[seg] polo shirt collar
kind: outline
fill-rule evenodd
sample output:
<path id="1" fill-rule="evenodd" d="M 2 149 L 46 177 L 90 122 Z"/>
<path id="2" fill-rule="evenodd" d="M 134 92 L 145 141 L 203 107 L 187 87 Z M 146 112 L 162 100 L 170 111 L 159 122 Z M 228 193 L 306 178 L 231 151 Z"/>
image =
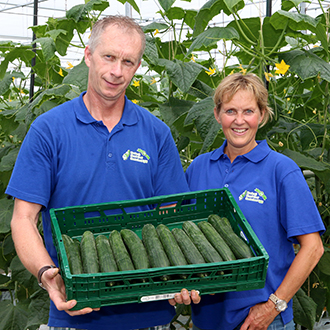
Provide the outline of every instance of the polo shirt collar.
<path id="1" fill-rule="evenodd" d="M 252 162 L 256 163 L 260 161 L 266 157 L 269 153 L 271 150 L 268 145 L 266 140 L 261 140 L 263 141 L 257 141 L 258 145 L 256 147 L 246 154 L 241 156 L 247 159 Z M 225 155 L 224 150 L 227 144 L 227 140 L 225 140 L 225 141 L 222 145 L 222 146 L 212 152 L 211 156 L 211 160 L 216 161 Z"/>
<path id="2" fill-rule="evenodd" d="M 125 104 L 123 114 L 119 124 L 124 125 L 133 125 L 137 123 L 138 121 L 137 106 L 132 102 L 125 96 Z M 92 117 L 87 108 L 83 100 L 83 95 L 87 92 L 82 92 L 78 98 L 78 106 L 74 108 L 76 115 L 77 119 L 86 124 L 90 124 L 92 123 L 99 122 L 94 118 Z"/>

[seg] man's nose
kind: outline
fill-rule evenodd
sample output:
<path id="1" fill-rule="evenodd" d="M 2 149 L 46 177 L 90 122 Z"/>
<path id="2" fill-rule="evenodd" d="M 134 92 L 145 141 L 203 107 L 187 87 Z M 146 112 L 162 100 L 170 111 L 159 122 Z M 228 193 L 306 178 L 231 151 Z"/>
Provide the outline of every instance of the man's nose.
<path id="1" fill-rule="evenodd" d="M 120 77 L 122 74 L 122 67 L 120 61 L 114 61 L 111 66 L 110 73 L 116 77 Z"/>

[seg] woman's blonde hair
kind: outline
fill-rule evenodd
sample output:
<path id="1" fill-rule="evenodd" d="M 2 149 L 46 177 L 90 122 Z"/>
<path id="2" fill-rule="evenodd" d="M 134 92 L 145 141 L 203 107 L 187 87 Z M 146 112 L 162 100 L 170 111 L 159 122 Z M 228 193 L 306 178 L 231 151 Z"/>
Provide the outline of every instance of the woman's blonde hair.
<path id="1" fill-rule="evenodd" d="M 102 34 L 107 27 L 112 25 L 116 25 L 125 31 L 135 30 L 141 38 L 141 51 L 139 55 L 139 59 L 141 60 L 145 49 L 146 43 L 146 38 L 143 30 L 140 25 L 135 22 L 132 18 L 126 16 L 116 15 L 111 15 L 99 20 L 93 25 L 92 30 L 89 41 L 89 47 L 91 52 L 93 53 L 96 47 L 100 42 L 100 38 Z"/>
<path id="2" fill-rule="evenodd" d="M 264 126 L 274 115 L 273 110 L 269 107 L 268 102 L 268 92 L 264 84 L 260 78 L 254 74 L 250 73 L 244 75 L 240 73 L 235 73 L 228 76 L 223 79 L 216 89 L 213 98 L 217 112 L 219 112 L 223 103 L 228 102 L 233 98 L 237 91 L 242 90 L 246 90 L 252 92 L 256 99 L 256 101 L 261 112 L 264 111 L 264 115 L 263 119 L 260 124 L 260 127 Z"/>

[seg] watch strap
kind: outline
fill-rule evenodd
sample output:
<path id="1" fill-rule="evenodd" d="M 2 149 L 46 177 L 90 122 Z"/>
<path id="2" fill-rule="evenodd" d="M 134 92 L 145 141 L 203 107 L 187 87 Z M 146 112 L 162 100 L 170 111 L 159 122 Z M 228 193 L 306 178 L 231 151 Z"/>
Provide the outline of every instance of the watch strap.
<path id="1" fill-rule="evenodd" d="M 276 295 L 272 293 L 269 297 L 269 298 L 276 306 L 277 301 L 280 300 Z"/>
<path id="2" fill-rule="evenodd" d="M 57 267 L 54 265 L 46 265 L 39 269 L 37 277 L 39 286 L 43 288 L 44 289 L 45 289 L 42 283 L 41 278 L 44 272 L 48 270 L 48 269 L 55 268 Z"/>

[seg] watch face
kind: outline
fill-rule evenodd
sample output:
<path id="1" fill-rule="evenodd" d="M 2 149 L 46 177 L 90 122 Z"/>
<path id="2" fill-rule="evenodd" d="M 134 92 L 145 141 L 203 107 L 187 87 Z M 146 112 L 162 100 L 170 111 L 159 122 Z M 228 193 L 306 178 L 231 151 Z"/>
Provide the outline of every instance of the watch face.
<path id="1" fill-rule="evenodd" d="M 287 305 L 286 301 L 282 300 L 278 300 L 276 304 L 276 306 L 277 310 L 282 312 L 283 311 L 287 308 Z"/>

